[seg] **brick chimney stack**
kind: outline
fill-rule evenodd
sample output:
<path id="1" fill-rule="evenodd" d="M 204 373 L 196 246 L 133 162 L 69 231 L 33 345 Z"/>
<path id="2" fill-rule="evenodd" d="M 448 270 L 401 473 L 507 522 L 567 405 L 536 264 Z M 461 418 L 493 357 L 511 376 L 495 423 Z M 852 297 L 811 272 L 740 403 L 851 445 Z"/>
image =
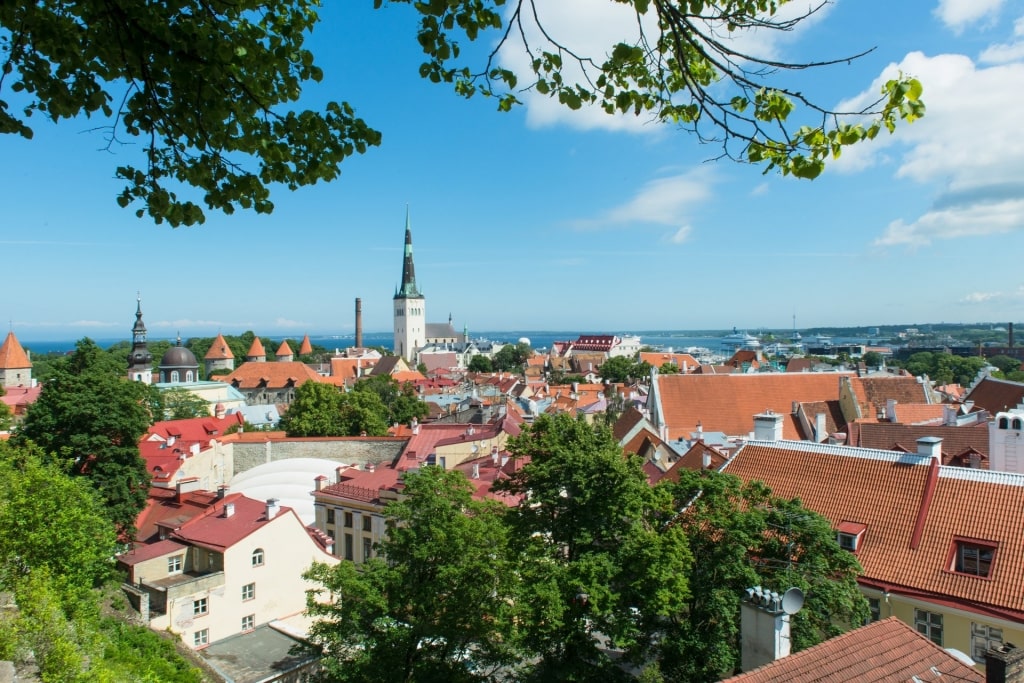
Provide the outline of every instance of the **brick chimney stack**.
<path id="1" fill-rule="evenodd" d="M 361 298 L 355 298 L 355 340 L 354 344 L 356 348 L 363 348 L 362 331 L 362 321 Z"/>
<path id="2" fill-rule="evenodd" d="M 1004 644 L 996 648 L 988 649 L 985 658 L 986 669 L 985 676 L 986 683 L 1024 683 L 1024 648 L 1016 648 L 1009 644 Z"/>

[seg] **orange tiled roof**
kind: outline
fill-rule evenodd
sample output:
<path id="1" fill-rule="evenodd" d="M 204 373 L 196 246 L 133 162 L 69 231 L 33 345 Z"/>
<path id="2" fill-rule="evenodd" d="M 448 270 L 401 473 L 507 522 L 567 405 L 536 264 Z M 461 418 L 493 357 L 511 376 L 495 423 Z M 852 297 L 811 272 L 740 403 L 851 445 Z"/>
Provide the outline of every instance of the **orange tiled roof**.
<path id="1" fill-rule="evenodd" d="M 11 330 L 0 347 L 0 369 L 16 369 L 31 368 L 32 365 L 27 355 Z"/>
<path id="2" fill-rule="evenodd" d="M 942 450 L 947 459 L 972 449 L 987 457 L 989 449 L 989 427 L 985 422 L 961 426 L 896 424 L 886 422 L 857 422 L 851 429 L 849 435 L 849 445 L 886 450 L 901 446 L 908 450 L 916 450 L 916 439 L 929 436 L 943 438 Z"/>
<path id="3" fill-rule="evenodd" d="M 658 375 L 656 385 L 664 422 L 668 427 L 669 441 L 688 436 L 699 421 L 705 431 L 720 431 L 729 436 L 747 435 L 754 430 L 754 416 L 768 409 L 786 416 L 783 428 L 783 437 L 789 439 L 800 439 L 797 424 L 792 415 L 793 402 L 820 401 L 838 398 L 840 377 L 849 377 L 851 373 L 763 373 L 712 375 L 694 374 Z"/>
<path id="4" fill-rule="evenodd" d="M 774 683 L 778 681 L 793 683 L 820 683 L 844 681 L 857 681 L 861 683 L 902 683 L 912 681 L 942 681 L 949 680 L 970 683 L 984 683 L 985 675 L 967 665 L 894 616 L 839 635 L 820 644 L 740 675 L 724 680 L 730 683 Z M 935 671 L 942 671 L 937 677 Z"/>
<path id="5" fill-rule="evenodd" d="M 301 355 L 311 355 L 313 351 L 308 333 L 303 338 L 298 352 L 300 356 Z"/>
<path id="6" fill-rule="evenodd" d="M 234 355 L 222 334 L 218 334 L 204 357 L 204 360 L 219 360 L 234 359 Z"/>
<path id="7" fill-rule="evenodd" d="M 214 378 L 231 384 L 240 389 L 254 389 L 263 386 L 270 388 L 276 388 L 290 386 L 299 386 L 307 381 L 321 381 L 320 376 L 306 365 L 298 361 L 269 363 L 253 362 L 244 363 L 228 375 Z"/>
<path id="8" fill-rule="evenodd" d="M 295 356 L 287 340 L 283 340 L 274 355 L 278 357 L 285 356 Z"/>
<path id="9" fill-rule="evenodd" d="M 700 366 L 700 364 L 691 354 L 685 353 L 653 352 L 640 352 L 638 355 L 639 362 L 648 362 L 652 367 L 658 368 L 667 363 L 676 365 L 682 373 L 687 373 Z"/>
<path id="10" fill-rule="evenodd" d="M 880 410 L 886 406 L 888 400 L 893 399 L 899 404 L 929 403 L 929 397 L 927 387 L 914 376 L 875 376 L 873 377 L 853 377 L 850 381 L 852 389 L 861 407 L 862 416 L 867 417 L 875 416 Z M 897 408 L 897 417 L 899 412 Z"/>
<path id="11" fill-rule="evenodd" d="M 859 582 L 880 589 L 951 604 L 965 610 L 1024 623 L 1019 583 L 1024 571 L 1024 537 L 1020 532 L 1020 511 L 1024 509 L 1024 475 L 938 465 L 932 458 L 910 453 L 782 441 L 778 442 L 748 442 L 727 465 L 725 471 L 747 481 L 762 480 L 777 496 L 801 499 L 806 507 L 827 517 L 835 527 L 845 521 L 868 526 L 857 555 L 863 569 Z M 988 579 L 949 571 L 956 537 L 998 543 Z"/>
<path id="12" fill-rule="evenodd" d="M 259 337 L 255 337 L 251 346 L 247 353 L 247 357 L 259 357 L 266 356 L 266 351 Z"/>
<path id="13" fill-rule="evenodd" d="M 938 403 L 933 404 L 921 403 L 898 403 L 895 407 L 895 416 L 897 421 L 902 424 L 920 424 L 930 422 L 937 422 L 941 423 L 944 413 L 945 405 Z"/>

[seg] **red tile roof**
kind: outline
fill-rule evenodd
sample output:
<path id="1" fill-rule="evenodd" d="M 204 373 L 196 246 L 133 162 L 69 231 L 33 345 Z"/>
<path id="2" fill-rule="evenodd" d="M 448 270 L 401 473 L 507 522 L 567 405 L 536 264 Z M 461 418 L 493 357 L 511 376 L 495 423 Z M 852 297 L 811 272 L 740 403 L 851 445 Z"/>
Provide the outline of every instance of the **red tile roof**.
<path id="1" fill-rule="evenodd" d="M 222 334 L 218 334 L 204 357 L 204 360 L 219 360 L 234 359 L 234 355 Z"/>
<path id="2" fill-rule="evenodd" d="M 0 347 L 0 369 L 18 369 L 31 368 L 32 364 L 27 355 L 12 331 L 10 331 Z"/>
<path id="3" fill-rule="evenodd" d="M 923 682 L 948 680 L 972 683 L 984 683 L 985 675 L 964 663 L 895 617 L 891 617 L 853 630 L 815 646 L 740 675 L 725 680 L 731 683 L 775 683 L 782 680 L 791 683 L 845 683 L 852 680 L 861 683 L 907 683 L 912 680 Z"/>
<path id="4" fill-rule="evenodd" d="M 275 517 L 269 521 L 266 516 L 266 503 L 238 494 L 231 494 L 217 502 L 202 513 L 190 519 L 173 534 L 175 539 L 197 546 L 221 552 L 229 548 L 260 528 L 284 515 L 291 515 L 298 519 L 294 511 L 288 507 L 279 507 Z M 224 516 L 224 506 L 229 503 L 234 504 L 234 513 L 229 517 Z"/>
<path id="5" fill-rule="evenodd" d="M 137 533 L 136 538 L 140 543 L 153 542 L 158 538 L 158 528 L 162 526 L 174 529 L 193 517 L 205 511 L 218 500 L 216 493 L 205 491 L 196 491 L 184 493 L 179 496 L 174 488 L 150 487 L 146 506 L 136 520 Z"/>
<path id="6" fill-rule="evenodd" d="M 786 416 L 783 428 L 784 439 L 800 439 L 796 422 L 792 418 L 793 402 L 820 401 L 838 398 L 840 377 L 849 377 L 851 373 L 760 373 L 716 375 L 689 374 L 659 375 L 656 382 L 663 418 L 668 427 L 669 441 L 688 436 L 699 421 L 705 431 L 720 431 L 729 436 L 745 436 L 754 430 L 754 416 L 768 409 Z"/>
<path id="7" fill-rule="evenodd" d="M 1024 402 L 1024 383 L 1014 382 L 1007 380 L 985 377 L 973 387 L 964 397 L 964 402 L 973 401 L 974 405 L 988 411 L 993 414 L 1015 408 Z"/>
<path id="8" fill-rule="evenodd" d="M 33 387 L 16 386 L 18 387 L 6 387 L 4 396 L 0 396 L 0 401 L 7 405 L 11 410 L 12 414 L 19 416 L 24 414 L 28 406 L 36 401 L 41 393 L 42 387 L 41 383 Z"/>
<path id="9" fill-rule="evenodd" d="M 851 387 L 854 392 L 861 407 L 862 417 L 874 417 L 884 408 L 889 400 L 896 400 L 898 404 L 910 404 L 931 403 L 928 388 L 919 378 L 912 376 L 873 376 L 871 377 L 854 377 L 850 379 Z M 899 412 L 897 407 L 897 417 Z"/>
<path id="10" fill-rule="evenodd" d="M 300 356 L 301 355 L 311 355 L 313 351 L 308 333 L 303 338 L 298 352 Z"/>
<path id="11" fill-rule="evenodd" d="M 638 355 L 639 362 L 648 362 L 652 367 L 658 368 L 667 363 L 677 366 L 682 373 L 687 373 L 699 367 L 700 363 L 691 354 L 685 353 L 653 352 L 640 352 Z"/>
<path id="12" fill-rule="evenodd" d="M 945 461 L 972 448 L 987 457 L 989 448 L 989 426 L 984 422 L 961 426 L 894 424 L 887 422 L 858 422 L 850 425 L 848 445 L 887 450 L 900 446 L 909 451 L 916 451 L 917 439 L 930 436 L 942 438 L 942 450 Z"/>
<path id="13" fill-rule="evenodd" d="M 307 381 L 321 381 L 320 376 L 306 365 L 297 361 L 271 363 L 253 362 L 245 362 L 228 375 L 215 377 L 214 379 L 228 383 L 240 389 L 253 389 L 265 386 L 269 388 L 277 388 L 289 386 L 299 386 Z"/>
<path id="14" fill-rule="evenodd" d="M 1020 532 L 1020 511 L 1024 509 L 1024 475 L 936 465 L 931 458 L 899 452 L 795 442 L 748 442 L 726 466 L 725 471 L 747 480 L 762 480 L 777 496 L 801 499 L 806 506 L 830 519 L 834 526 L 844 521 L 866 524 L 867 531 L 857 556 L 863 567 L 861 584 L 925 599 L 936 600 L 978 613 L 1024 622 L 1024 609 L 1020 595 L 1021 578 L 1024 574 L 1024 537 Z M 950 571 L 950 558 L 957 536 L 999 544 L 989 578 L 982 578 Z"/>

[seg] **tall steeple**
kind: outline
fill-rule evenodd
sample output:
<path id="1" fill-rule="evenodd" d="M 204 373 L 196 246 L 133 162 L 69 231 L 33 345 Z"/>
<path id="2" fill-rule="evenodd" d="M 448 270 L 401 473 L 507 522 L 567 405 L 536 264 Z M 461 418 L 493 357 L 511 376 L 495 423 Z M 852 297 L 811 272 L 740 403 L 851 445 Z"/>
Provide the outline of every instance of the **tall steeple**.
<path id="1" fill-rule="evenodd" d="M 407 212 L 405 228 L 405 234 L 404 255 L 401 284 L 399 289 L 396 293 L 395 298 L 414 298 L 422 296 L 417 287 L 416 283 L 410 220 L 409 209 L 407 205 Z"/>
<path id="2" fill-rule="evenodd" d="M 152 356 L 147 347 L 147 331 L 142 318 L 141 303 L 141 296 L 137 294 L 137 303 L 136 320 L 132 330 L 132 349 L 128 357 L 128 378 L 133 381 L 140 381 L 148 384 L 152 384 Z"/>
<path id="3" fill-rule="evenodd" d="M 394 352 L 408 361 L 415 362 L 418 351 L 425 345 L 425 297 L 416 285 L 409 211 L 407 206 L 404 252 L 401 286 L 397 289 L 394 298 Z"/>

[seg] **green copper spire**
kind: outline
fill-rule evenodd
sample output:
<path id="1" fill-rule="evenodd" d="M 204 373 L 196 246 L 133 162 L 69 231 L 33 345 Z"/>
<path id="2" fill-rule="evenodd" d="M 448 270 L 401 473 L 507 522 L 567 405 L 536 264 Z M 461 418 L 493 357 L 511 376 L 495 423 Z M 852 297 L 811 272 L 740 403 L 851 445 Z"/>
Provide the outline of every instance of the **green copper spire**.
<path id="1" fill-rule="evenodd" d="M 423 298 L 416 285 L 410 219 L 408 205 L 407 210 L 405 234 L 404 256 L 401 285 L 399 289 L 396 293 L 395 298 Z"/>

